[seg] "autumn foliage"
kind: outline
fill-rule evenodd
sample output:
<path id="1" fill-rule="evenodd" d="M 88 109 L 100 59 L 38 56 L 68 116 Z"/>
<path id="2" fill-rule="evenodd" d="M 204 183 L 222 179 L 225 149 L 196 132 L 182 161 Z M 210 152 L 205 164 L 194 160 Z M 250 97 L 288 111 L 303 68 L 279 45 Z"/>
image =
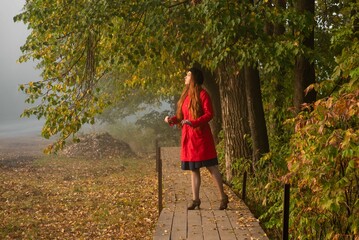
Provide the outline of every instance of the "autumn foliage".
<path id="1" fill-rule="evenodd" d="M 359 107 L 358 103 L 359 89 L 352 92 L 343 94 L 338 97 L 331 97 L 317 101 L 314 105 L 315 110 L 309 113 L 304 111 L 296 118 L 295 133 L 292 139 L 292 152 L 288 159 L 289 171 L 286 177 L 292 184 L 292 222 L 293 228 L 300 226 L 301 230 L 309 238 L 343 239 L 344 236 L 352 236 L 359 233 L 359 222 L 358 217 L 359 213 L 358 202 L 359 191 L 358 187 L 359 171 L 359 134 L 358 125 Z"/>
<path id="2" fill-rule="evenodd" d="M 358 60 L 359 52 L 357 40 L 354 35 L 347 34 L 347 40 L 351 39 L 355 42 L 344 49 L 337 59 L 338 66 L 333 71 L 331 80 L 315 85 L 319 91 L 324 91 L 325 87 L 331 86 L 339 81 L 345 82 L 338 91 L 332 91 L 330 95 L 318 100 L 312 105 L 305 105 L 302 112 L 294 119 L 295 131 L 291 138 L 290 147 L 290 154 L 287 161 L 289 171 L 284 179 L 292 184 L 292 223 L 293 233 L 299 232 L 307 239 L 357 239 L 359 235 L 359 117 L 359 100 L 358 76 L 359 64 Z"/>
<path id="3" fill-rule="evenodd" d="M 0 219 L 0 239 L 121 239 L 125 240 L 132 239 L 152 239 L 152 234 L 158 214 L 157 207 L 156 191 L 157 185 L 154 162 L 148 159 L 121 159 L 117 158 L 96 160 L 92 159 L 69 158 L 63 157 L 57 158 L 53 156 L 31 161 L 26 161 L 21 164 L 15 164 L 13 159 L 11 166 L 4 161 L 0 161 Z"/>

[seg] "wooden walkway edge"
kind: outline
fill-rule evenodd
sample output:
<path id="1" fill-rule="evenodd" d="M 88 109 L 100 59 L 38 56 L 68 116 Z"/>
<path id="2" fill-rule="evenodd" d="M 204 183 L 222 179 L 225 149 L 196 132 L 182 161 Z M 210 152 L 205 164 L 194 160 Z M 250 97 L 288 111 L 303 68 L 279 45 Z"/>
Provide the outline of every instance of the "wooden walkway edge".
<path id="1" fill-rule="evenodd" d="M 188 211 L 187 206 L 191 201 L 191 186 L 190 171 L 181 171 L 179 157 L 179 147 L 167 147 L 161 149 L 161 153 L 163 172 L 163 177 L 164 207 L 159 217 L 153 237 L 154 240 L 178 240 L 182 239 L 199 240 L 236 240 L 255 239 L 264 240 L 268 238 L 263 230 L 260 226 L 259 222 L 253 215 L 248 208 L 230 189 L 226 188 L 226 192 L 229 196 L 230 202 L 227 210 L 217 210 L 220 204 L 218 197 L 217 190 L 207 170 L 201 169 L 202 182 L 200 191 L 201 205 L 201 210 L 196 210 Z"/>

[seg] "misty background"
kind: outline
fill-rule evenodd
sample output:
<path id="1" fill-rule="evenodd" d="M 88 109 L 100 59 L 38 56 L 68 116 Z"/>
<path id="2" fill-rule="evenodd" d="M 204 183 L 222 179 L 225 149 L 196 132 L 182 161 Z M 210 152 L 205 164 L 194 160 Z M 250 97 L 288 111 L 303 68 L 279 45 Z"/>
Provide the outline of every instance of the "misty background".
<path id="1" fill-rule="evenodd" d="M 26 96 L 22 92 L 18 91 L 19 84 L 39 80 L 40 71 L 35 69 L 35 63 L 31 62 L 23 63 L 17 63 L 17 59 L 21 56 L 21 52 L 20 48 L 25 42 L 29 31 L 23 23 L 14 23 L 13 18 L 16 15 L 21 12 L 22 8 L 25 3 L 25 0 L 1 0 L 0 3 L 0 86 L 0 137 L 9 137 L 25 135 L 32 135 L 39 136 L 43 122 L 33 118 L 19 118 L 24 109 L 31 106 L 25 103 Z"/>
<path id="2" fill-rule="evenodd" d="M 0 145 L 4 145 L 9 138 L 20 139 L 26 140 L 27 139 L 37 140 L 41 138 L 41 129 L 44 122 L 43 118 L 39 120 L 35 117 L 27 118 L 20 117 L 24 109 L 33 107 L 25 102 L 26 96 L 23 92 L 19 91 L 19 85 L 24 83 L 40 81 L 40 70 L 35 69 L 36 63 L 30 61 L 25 63 L 17 63 L 17 61 L 22 54 L 20 48 L 25 44 L 27 36 L 30 32 L 25 24 L 21 22 L 14 23 L 13 17 L 20 13 L 25 3 L 25 0 L 0 0 L 0 32 L 1 36 L 0 41 L 0 139 L 7 140 L 0 142 Z M 133 104 L 126 103 L 123 112 L 124 105 L 117 106 L 117 110 L 111 109 L 103 114 L 100 118 L 98 123 L 94 125 L 84 125 L 80 132 L 95 132 L 106 131 L 119 138 L 127 142 L 134 147 L 137 145 L 149 145 L 149 148 L 153 148 L 152 143 L 155 138 L 159 138 L 164 139 L 168 142 L 176 143 L 179 138 L 179 131 L 171 129 L 165 124 L 163 120 L 166 115 L 173 114 L 174 106 L 171 106 L 166 99 L 157 104 L 153 105 L 143 104 L 138 106 L 136 111 Z M 126 115 L 123 114 L 130 105 L 130 114 Z M 101 124 L 105 118 L 106 124 Z M 138 104 L 140 100 L 134 100 Z M 145 148 L 143 146 L 136 148 Z"/>

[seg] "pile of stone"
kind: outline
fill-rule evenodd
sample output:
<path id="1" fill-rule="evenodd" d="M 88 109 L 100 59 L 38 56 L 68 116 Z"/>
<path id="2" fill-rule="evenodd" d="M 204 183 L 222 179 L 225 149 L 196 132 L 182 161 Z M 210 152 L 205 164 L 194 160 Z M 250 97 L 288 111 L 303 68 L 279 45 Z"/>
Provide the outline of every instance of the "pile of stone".
<path id="1" fill-rule="evenodd" d="M 69 145 L 62 150 L 62 154 L 68 157 L 80 157 L 100 159 L 105 158 L 111 158 L 118 157 L 122 158 L 135 157 L 135 153 L 133 152 L 128 144 L 120 140 L 114 138 L 108 133 L 103 133 L 99 134 L 88 134 L 83 136 L 79 138 L 80 142 Z"/>

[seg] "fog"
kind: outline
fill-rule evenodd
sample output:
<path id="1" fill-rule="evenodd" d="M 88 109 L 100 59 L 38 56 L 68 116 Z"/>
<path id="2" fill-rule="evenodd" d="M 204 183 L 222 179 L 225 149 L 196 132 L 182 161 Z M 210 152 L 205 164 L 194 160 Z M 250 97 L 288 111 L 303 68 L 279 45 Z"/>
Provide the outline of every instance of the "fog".
<path id="1" fill-rule="evenodd" d="M 17 63 L 17 61 L 22 54 L 20 48 L 26 41 L 29 31 L 25 25 L 20 22 L 14 23 L 13 17 L 21 12 L 26 0 L 0 0 L 0 64 L 0 138 L 4 138 L 26 136 L 39 136 L 44 120 L 39 121 L 34 117 L 29 119 L 20 117 L 21 113 L 27 108 L 32 106 L 25 103 L 26 95 L 18 90 L 20 84 L 40 80 L 40 70 L 35 70 L 35 62 Z M 125 121 L 134 122 L 137 118 L 142 116 L 147 112 L 145 111 L 123 119 Z M 84 126 L 81 130 L 97 131 L 97 126 Z M 169 104 L 165 103 L 160 107 L 162 111 L 170 108 Z"/>
<path id="2" fill-rule="evenodd" d="M 16 136 L 33 134 L 39 136 L 42 123 L 36 119 L 19 118 L 24 109 L 31 106 L 24 103 L 26 95 L 18 91 L 19 84 L 39 80 L 39 71 L 35 69 L 35 63 L 31 62 L 23 63 L 17 63 L 17 59 L 21 56 L 21 52 L 20 48 L 25 42 L 29 32 L 23 23 L 14 23 L 13 17 L 19 13 L 20 13 L 25 2 L 25 0 L 1 0 L 0 3 L 0 84 L 0 137 Z"/>

